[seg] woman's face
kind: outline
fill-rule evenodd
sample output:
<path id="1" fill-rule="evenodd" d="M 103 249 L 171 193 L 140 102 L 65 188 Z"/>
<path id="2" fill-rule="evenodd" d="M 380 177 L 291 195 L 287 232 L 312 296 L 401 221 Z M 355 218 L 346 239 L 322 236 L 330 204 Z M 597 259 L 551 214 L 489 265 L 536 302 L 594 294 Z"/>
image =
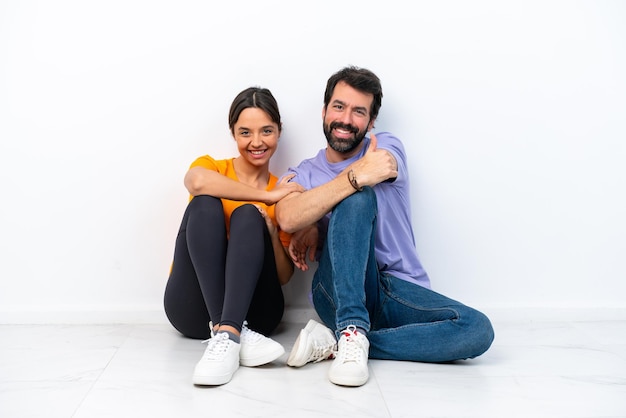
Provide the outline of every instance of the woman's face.
<path id="1" fill-rule="evenodd" d="M 258 108 L 246 108 L 241 112 L 237 121 L 234 126 L 233 133 L 239 151 L 241 155 L 246 161 L 255 166 L 259 166 L 268 165 L 271 157 L 277 149 L 280 132 L 279 126 L 274 122 L 266 112 Z"/>

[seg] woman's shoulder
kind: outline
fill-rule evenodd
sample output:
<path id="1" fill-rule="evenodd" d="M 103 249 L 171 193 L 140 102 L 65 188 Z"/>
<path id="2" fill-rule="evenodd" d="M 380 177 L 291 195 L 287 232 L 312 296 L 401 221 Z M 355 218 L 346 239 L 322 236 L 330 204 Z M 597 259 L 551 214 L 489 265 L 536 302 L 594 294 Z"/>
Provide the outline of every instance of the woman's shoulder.
<path id="1" fill-rule="evenodd" d="M 233 166 L 233 158 L 225 159 L 216 159 L 209 155 L 204 155 L 197 158 L 191 163 L 190 168 L 197 167 L 201 167 L 221 172 L 228 170 L 228 168 Z"/>

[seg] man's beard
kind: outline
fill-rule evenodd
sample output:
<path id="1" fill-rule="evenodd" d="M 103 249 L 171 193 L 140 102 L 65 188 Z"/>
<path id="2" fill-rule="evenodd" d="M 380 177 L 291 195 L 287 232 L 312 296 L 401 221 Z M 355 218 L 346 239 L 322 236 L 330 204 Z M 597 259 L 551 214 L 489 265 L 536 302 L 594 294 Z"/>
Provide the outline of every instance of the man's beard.
<path id="1" fill-rule="evenodd" d="M 329 124 L 324 124 L 323 129 L 329 146 L 334 150 L 341 153 L 348 153 L 357 148 L 364 138 L 367 132 L 363 131 L 359 131 L 357 127 L 351 125 L 347 125 L 340 122 L 332 122 Z M 351 139 L 340 139 L 335 137 L 331 132 L 336 128 L 347 130 L 353 133 L 354 137 Z"/>

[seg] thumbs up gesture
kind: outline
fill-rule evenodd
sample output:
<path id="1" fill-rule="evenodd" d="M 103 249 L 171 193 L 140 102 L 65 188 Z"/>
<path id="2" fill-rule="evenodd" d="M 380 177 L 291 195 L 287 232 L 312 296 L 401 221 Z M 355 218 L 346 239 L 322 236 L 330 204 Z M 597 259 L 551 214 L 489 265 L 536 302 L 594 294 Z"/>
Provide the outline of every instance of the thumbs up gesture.
<path id="1" fill-rule="evenodd" d="M 372 152 L 376 152 L 377 144 L 377 139 L 375 135 L 376 134 L 371 133 L 370 138 L 370 143 L 367 150 L 366 149 L 366 153 Z"/>
<path id="2" fill-rule="evenodd" d="M 386 150 L 377 148 L 377 137 L 372 133 L 370 137 L 370 142 L 364 156 L 349 166 L 347 170 L 352 169 L 357 179 L 360 186 L 373 186 L 389 179 L 397 177 L 397 163 L 393 155 Z"/>

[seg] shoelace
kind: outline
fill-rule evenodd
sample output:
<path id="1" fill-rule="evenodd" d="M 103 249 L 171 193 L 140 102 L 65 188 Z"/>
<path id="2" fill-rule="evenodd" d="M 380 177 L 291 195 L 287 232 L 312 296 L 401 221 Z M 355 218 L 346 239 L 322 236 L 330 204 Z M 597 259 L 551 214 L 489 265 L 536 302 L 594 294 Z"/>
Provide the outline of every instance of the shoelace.
<path id="1" fill-rule="evenodd" d="M 336 344 L 330 344 L 322 345 L 324 344 L 319 344 L 315 342 L 313 350 L 309 360 L 314 360 L 314 362 L 320 362 L 326 359 L 336 355 L 336 351 L 333 349 Z"/>
<path id="2" fill-rule="evenodd" d="M 264 337 L 260 334 L 252 330 L 247 327 L 247 321 L 244 321 L 240 335 L 241 341 L 244 341 L 248 343 L 253 343 L 258 341 Z M 212 338 L 215 334 L 212 321 L 210 321 L 209 327 Z M 210 340 L 206 340 L 202 343 L 208 342 Z"/>
<path id="3" fill-rule="evenodd" d="M 341 338 L 339 342 L 340 348 L 339 352 L 342 353 L 344 362 L 351 362 L 362 363 L 363 357 L 364 348 L 357 338 L 356 333 L 356 328 L 351 325 L 342 334 L 347 338 Z"/>
<path id="4" fill-rule="evenodd" d="M 223 359 L 228 350 L 229 346 L 229 341 L 228 334 L 224 333 L 219 333 L 209 339 L 202 341 L 202 343 L 208 343 L 207 347 L 203 356 L 203 360 L 219 360 Z"/>
<path id="5" fill-rule="evenodd" d="M 260 340 L 265 337 L 263 335 L 252 330 L 247 327 L 247 321 L 244 321 L 243 325 L 242 326 L 242 330 L 240 336 L 242 342 L 244 342 L 252 344 Z"/>

